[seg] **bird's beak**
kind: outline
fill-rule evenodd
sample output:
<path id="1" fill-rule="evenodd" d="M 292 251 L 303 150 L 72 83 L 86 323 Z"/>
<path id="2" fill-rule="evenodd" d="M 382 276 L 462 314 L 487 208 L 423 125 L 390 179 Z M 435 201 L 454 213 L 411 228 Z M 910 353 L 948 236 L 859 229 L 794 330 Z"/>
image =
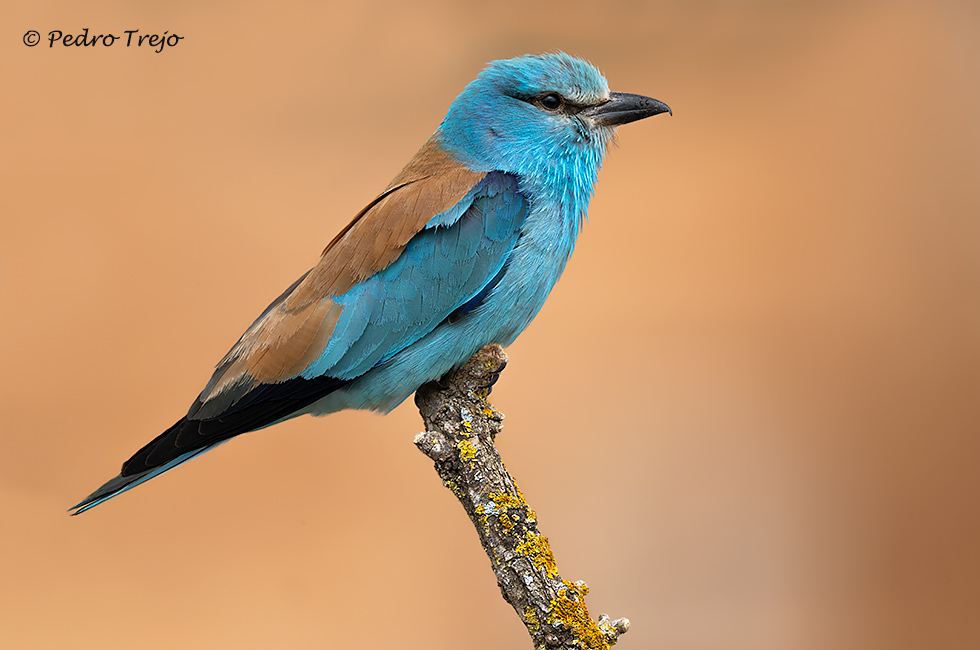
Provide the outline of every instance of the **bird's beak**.
<path id="1" fill-rule="evenodd" d="M 608 100 L 603 103 L 585 109 L 580 113 L 590 118 L 597 124 L 603 126 L 615 126 L 628 123 L 666 112 L 672 115 L 672 111 L 666 104 L 655 99 L 640 95 L 628 93 L 611 92 Z"/>

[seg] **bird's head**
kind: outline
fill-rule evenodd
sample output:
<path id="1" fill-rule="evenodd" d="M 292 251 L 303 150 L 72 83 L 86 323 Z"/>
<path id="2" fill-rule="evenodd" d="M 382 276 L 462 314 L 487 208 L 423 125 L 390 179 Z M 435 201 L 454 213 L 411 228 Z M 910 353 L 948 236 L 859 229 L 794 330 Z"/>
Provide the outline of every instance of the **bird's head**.
<path id="1" fill-rule="evenodd" d="M 556 170 L 586 167 L 597 173 L 608 141 L 616 126 L 671 110 L 664 103 L 639 95 L 611 92 L 603 75 L 590 63 L 563 53 L 554 53 L 494 61 L 457 97 L 439 128 L 442 145 L 460 161 L 479 171 L 500 170 L 524 175 L 545 174 L 552 176 Z"/>

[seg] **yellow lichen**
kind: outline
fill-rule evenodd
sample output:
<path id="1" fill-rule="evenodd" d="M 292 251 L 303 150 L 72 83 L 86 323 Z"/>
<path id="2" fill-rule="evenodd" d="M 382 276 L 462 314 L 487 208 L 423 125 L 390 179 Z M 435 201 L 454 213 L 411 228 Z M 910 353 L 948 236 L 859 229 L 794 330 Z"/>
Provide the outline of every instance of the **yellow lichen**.
<path id="1" fill-rule="evenodd" d="M 525 610 L 523 619 L 528 629 L 532 635 L 537 635 L 540 629 L 540 623 L 533 607 L 529 605 L 525 609 Z"/>
<path id="2" fill-rule="evenodd" d="M 519 554 L 528 558 L 536 568 L 544 570 L 549 578 L 554 578 L 558 576 L 557 566 L 548 539 L 544 536 L 529 530 L 525 538 L 520 542 L 515 550 Z"/>
<path id="3" fill-rule="evenodd" d="M 450 478 L 443 481 L 444 486 L 451 490 L 458 498 L 462 499 L 466 495 L 462 489 L 454 479 Z"/>
<path id="4" fill-rule="evenodd" d="M 476 449 L 472 441 L 466 440 L 462 440 L 457 443 L 457 446 L 460 452 L 460 458 L 464 461 L 473 461 L 476 457 Z"/>
<path id="5" fill-rule="evenodd" d="M 498 494 L 491 492 L 489 496 L 499 508 L 503 511 L 509 508 L 519 508 L 526 507 L 526 502 L 524 502 L 522 497 L 517 497 L 506 494 Z"/>
<path id="6" fill-rule="evenodd" d="M 517 497 L 505 497 L 511 501 L 510 505 L 523 507 L 526 509 L 527 517 L 527 521 L 530 523 L 534 523 L 537 521 L 536 514 L 527 504 L 526 500 L 519 486 L 515 484 L 514 487 Z M 491 498 L 493 498 L 494 494 L 491 494 Z"/>
<path id="7" fill-rule="evenodd" d="M 582 647 L 591 650 L 608 650 L 611 644 L 610 639 L 605 636 L 591 617 L 585 605 L 584 597 L 588 592 L 588 587 L 584 582 L 574 583 L 563 580 L 564 589 L 559 591 L 558 597 L 550 602 L 551 614 L 548 619 L 549 624 L 559 623 L 571 630 L 575 637 L 581 641 Z"/>
<path id="8" fill-rule="evenodd" d="M 489 524 L 488 520 L 488 516 L 483 505 L 477 505 L 475 508 L 475 513 L 479 518 L 482 525 L 482 529 L 485 536 L 489 536 L 490 532 Z"/>

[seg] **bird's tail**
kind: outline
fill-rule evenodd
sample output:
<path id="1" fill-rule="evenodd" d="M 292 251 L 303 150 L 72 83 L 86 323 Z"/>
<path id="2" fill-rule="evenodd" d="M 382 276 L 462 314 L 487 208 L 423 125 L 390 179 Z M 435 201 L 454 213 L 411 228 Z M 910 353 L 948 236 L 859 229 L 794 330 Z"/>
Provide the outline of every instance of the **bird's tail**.
<path id="1" fill-rule="evenodd" d="M 247 392 L 219 413 L 203 418 L 187 415 L 148 443 L 123 464 L 121 473 L 69 510 L 75 516 L 111 498 L 184 463 L 243 433 L 258 430 L 302 413 L 304 408 L 325 396 L 347 385 L 349 381 L 327 376 L 319 376 L 311 379 L 297 377 L 278 383 L 260 384 Z M 198 401 L 192 411 L 202 404 Z"/>
<path id="2" fill-rule="evenodd" d="M 164 464 L 133 475 L 125 476 L 121 474 L 111 479 L 83 500 L 68 510 L 72 517 L 86 511 L 120 494 L 170 470 L 202 454 L 227 441 L 222 440 L 211 445 L 191 451 L 175 458 Z"/>

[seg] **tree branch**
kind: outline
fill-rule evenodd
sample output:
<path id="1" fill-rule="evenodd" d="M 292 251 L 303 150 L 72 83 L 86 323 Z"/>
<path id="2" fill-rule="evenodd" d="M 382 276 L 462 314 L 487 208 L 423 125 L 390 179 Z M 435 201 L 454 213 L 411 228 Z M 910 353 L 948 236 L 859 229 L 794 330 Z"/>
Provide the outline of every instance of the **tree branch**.
<path id="1" fill-rule="evenodd" d="M 590 616 L 583 600 L 589 589 L 583 581 L 571 582 L 561 579 L 547 538 L 538 532 L 536 515 L 504 466 L 494 444 L 494 438 L 502 428 L 503 415 L 495 410 L 486 399 L 508 360 L 500 345 L 488 345 L 475 354 L 464 366 L 451 372 L 440 380 L 420 387 L 415 396 L 426 429 L 414 441 L 420 450 L 432 459 L 443 483 L 458 498 L 475 527 L 493 568 L 504 599 L 512 605 L 525 624 L 537 650 L 588 649 L 593 650 L 608 649 L 629 628 L 629 621 L 624 618 L 612 621 L 603 613 L 596 622 Z"/>

